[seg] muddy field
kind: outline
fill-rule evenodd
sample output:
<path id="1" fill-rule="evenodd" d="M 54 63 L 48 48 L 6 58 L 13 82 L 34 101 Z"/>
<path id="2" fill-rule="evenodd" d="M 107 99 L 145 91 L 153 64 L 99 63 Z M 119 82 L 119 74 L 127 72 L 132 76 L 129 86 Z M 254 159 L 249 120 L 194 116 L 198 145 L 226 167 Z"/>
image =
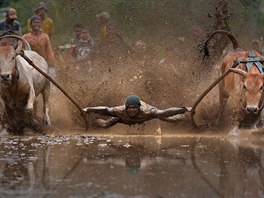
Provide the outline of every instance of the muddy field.
<path id="1" fill-rule="evenodd" d="M 263 152 L 263 138 L 256 134 L 246 138 L 229 138 L 217 135 L 164 135 L 160 136 L 146 135 L 109 135 L 89 136 L 79 131 L 80 135 L 69 135 L 69 131 L 61 131 L 68 135 L 1 137 L 0 167 L 1 197 L 79 197 L 189 197 L 264 197 L 263 184 L 264 163 Z"/>
<path id="2" fill-rule="evenodd" d="M 161 198 L 180 197 L 197 198 L 210 197 L 223 198 L 264 197 L 264 129 L 241 129 L 236 136 L 230 135 L 231 124 L 231 104 L 229 104 L 220 125 L 215 123 L 219 106 L 218 101 L 218 90 L 216 86 L 196 108 L 195 121 L 199 128 L 195 128 L 190 121 L 168 123 L 155 119 L 140 125 L 131 126 L 118 124 L 108 129 L 97 129 L 93 124 L 98 115 L 92 114 L 87 115 L 88 127 L 85 123 L 78 110 L 58 88 L 52 85 L 50 100 L 51 127 L 43 129 L 43 133 L 36 133 L 29 128 L 24 129 L 24 134 L 17 136 L 10 134 L 1 125 L 0 142 L 0 197 L 44 197 L 68 197 L 72 198 L 95 197 L 117 198 L 115 197 L 140 198 L 154 197 Z M 218 77 L 218 65 L 221 55 L 231 48 L 224 36 L 216 37 L 210 46 L 211 54 L 209 58 L 204 58 L 200 52 L 203 41 L 216 29 L 224 29 L 232 32 L 237 36 L 243 48 L 247 49 L 251 40 L 262 36 L 261 27 L 256 30 L 255 18 L 245 16 L 245 11 L 250 12 L 250 8 L 243 7 L 246 1 L 203 1 L 143 1 L 139 4 L 135 1 L 97 1 L 92 4 L 87 0 L 65 1 L 48 1 L 50 8 L 49 14 L 57 21 L 57 33 L 51 38 L 56 58 L 56 80 L 75 101 L 83 108 L 90 106 L 121 106 L 128 95 L 138 95 L 140 99 L 160 109 L 178 106 L 191 107 L 203 92 Z M 133 53 L 127 53 L 127 47 L 117 42 L 109 48 L 101 48 L 91 61 L 79 61 L 67 59 L 67 50 L 60 50 L 58 47 L 65 44 L 64 38 L 72 34 L 70 27 L 76 22 L 82 22 L 90 28 L 91 35 L 97 40 L 100 29 L 93 16 L 107 7 L 119 27 L 120 33 L 127 44 L 133 49 Z M 42 119 L 41 98 L 39 97 L 36 104 L 38 120 Z M 240 30 L 245 26 L 252 30 L 249 34 Z M 70 16 L 69 20 L 59 20 Z M 146 45 L 136 45 L 141 41 Z M 28 5 L 21 5 L 21 9 Z"/>

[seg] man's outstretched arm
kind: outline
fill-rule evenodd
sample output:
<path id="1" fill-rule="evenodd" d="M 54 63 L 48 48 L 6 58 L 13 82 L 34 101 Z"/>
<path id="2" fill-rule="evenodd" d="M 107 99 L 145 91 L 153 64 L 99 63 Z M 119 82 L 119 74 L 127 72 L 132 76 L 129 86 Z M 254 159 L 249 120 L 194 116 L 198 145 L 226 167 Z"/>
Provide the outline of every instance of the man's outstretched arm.
<path id="1" fill-rule="evenodd" d="M 86 113 L 91 113 L 89 112 L 95 113 L 100 115 L 109 116 L 114 116 L 115 118 L 115 115 L 112 107 L 100 106 L 96 106 L 98 107 L 91 107 L 83 108 L 83 111 Z"/>
<path id="2" fill-rule="evenodd" d="M 155 113 L 154 112 L 155 117 L 160 118 L 165 118 L 173 116 L 179 114 L 184 114 L 186 112 L 190 112 L 191 110 L 191 108 L 189 107 L 172 107 L 167 109 L 161 110 L 157 109 Z"/>

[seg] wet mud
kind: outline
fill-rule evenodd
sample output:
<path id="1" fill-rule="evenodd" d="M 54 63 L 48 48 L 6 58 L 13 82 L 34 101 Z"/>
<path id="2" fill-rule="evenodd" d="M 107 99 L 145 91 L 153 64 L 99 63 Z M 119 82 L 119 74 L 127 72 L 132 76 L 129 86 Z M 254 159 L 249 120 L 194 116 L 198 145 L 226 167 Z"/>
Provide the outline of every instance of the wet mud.
<path id="1" fill-rule="evenodd" d="M 89 136 L 83 133 L 78 135 L 26 136 L 2 136 L 0 140 L 1 152 L 0 151 L 1 183 L 0 192 L 3 197 L 124 197 L 247 197 L 260 197 L 264 196 L 263 186 L 264 160 L 263 136 L 255 135 L 244 138 L 229 138 L 219 135 L 166 135 L 162 136 L 136 135 Z"/>
<path id="2" fill-rule="evenodd" d="M 157 120 L 152 120 L 140 125 L 130 126 L 119 124 L 109 129 L 102 130 L 92 126 L 93 121 L 100 116 L 92 114 L 87 116 L 89 124 L 87 129 L 78 109 L 52 84 L 50 102 L 50 113 L 52 126 L 44 130 L 43 134 L 34 133 L 31 129 L 25 129 L 24 134 L 20 136 L 9 135 L 4 129 L 0 134 L 0 197 L 115 197 L 220 197 L 264 197 L 264 161 L 263 130 L 241 130 L 237 136 L 228 136 L 231 126 L 231 106 L 229 105 L 220 126 L 216 126 L 217 111 L 219 107 L 217 86 L 203 100 L 196 109 L 195 120 L 200 129 L 194 128 L 190 121 L 168 123 Z M 187 23 L 189 29 L 175 34 L 173 26 L 173 35 L 166 37 L 167 46 L 163 42 L 164 37 L 154 37 L 142 36 L 143 41 L 146 37 L 146 48 L 137 47 L 134 41 L 129 41 L 135 52 L 127 55 L 122 45 L 118 45 L 98 56 L 91 63 L 76 61 L 68 61 L 62 52 L 56 51 L 56 67 L 57 75 L 55 79 L 76 101 L 81 107 L 94 106 L 115 106 L 123 104 L 125 99 L 129 95 L 137 95 L 145 102 L 161 109 L 177 106 L 186 106 L 191 107 L 199 96 L 218 76 L 217 65 L 219 57 L 226 46 L 219 37 L 215 45 L 221 44 L 220 48 L 214 47 L 214 54 L 210 60 L 203 60 L 203 55 L 198 52 L 198 46 L 206 36 L 205 27 L 193 27 Z M 219 29 L 229 19 L 221 15 L 221 8 L 226 16 L 228 1 L 219 1 L 225 3 L 214 11 L 218 18 L 213 28 Z M 37 98 L 37 117 L 42 120 L 41 98 Z M 90 2 L 86 1 L 74 1 L 70 6 L 73 11 L 77 13 L 76 5 Z M 181 8 L 179 15 L 193 14 L 191 10 L 187 12 Z M 179 18 L 179 29 L 185 19 Z M 207 21 L 202 17 L 201 22 Z M 171 1 L 165 1 L 165 5 Z M 213 23 L 211 19 L 207 23 Z"/>

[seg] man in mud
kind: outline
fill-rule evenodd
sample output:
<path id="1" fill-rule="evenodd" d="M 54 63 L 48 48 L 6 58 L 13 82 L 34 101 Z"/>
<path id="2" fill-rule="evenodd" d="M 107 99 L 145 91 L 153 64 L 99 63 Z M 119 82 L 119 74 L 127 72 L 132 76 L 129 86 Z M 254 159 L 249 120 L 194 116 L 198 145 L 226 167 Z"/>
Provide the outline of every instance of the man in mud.
<path id="1" fill-rule="evenodd" d="M 47 34 L 42 32 L 41 27 L 41 18 L 37 15 L 33 15 L 30 19 L 30 23 L 31 31 L 28 33 L 23 35 L 22 37 L 26 40 L 27 40 L 31 47 L 33 51 L 37 52 L 40 55 L 46 60 L 49 66 L 49 71 L 52 77 L 55 77 L 55 59 L 50 40 L 48 35 Z"/>
<path id="2" fill-rule="evenodd" d="M 140 100 L 138 96 L 131 95 L 127 97 L 124 105 L 115 107 L 97 106 L 99 107 L 89 107 L 82 109 L 86 113 L 94 113 L 106 116 L 112 117 L 106 120 L 100 119 L 96 119 L 96 126 L 104 128 L 108 128 L 118 123 L 121 123 L 130 125 L 137 124 L 141 124 L 149 120 L 157 118 L 164 121 L 171 122 L 182 120 L 186 120 L 184 113 L 192 111 L 190 107 L 172 107 L 167 109 L 161 110 L 146 103 Z M 181 113 L 183 115 L 177 115 Z"/>

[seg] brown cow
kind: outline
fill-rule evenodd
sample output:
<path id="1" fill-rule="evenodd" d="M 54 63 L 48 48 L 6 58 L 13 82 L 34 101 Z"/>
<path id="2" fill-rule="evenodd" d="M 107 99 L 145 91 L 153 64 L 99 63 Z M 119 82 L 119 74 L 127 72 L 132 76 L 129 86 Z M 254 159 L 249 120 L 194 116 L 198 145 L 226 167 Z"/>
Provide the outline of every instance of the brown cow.
<path id="1" fill-rule="evenodd" d="M 262 66 L 263 58 L 258 52 L 253 50 L 247 51 L 241 49 L 237 40 L 233 35 L 225 31 L 219 30 L 213 33 L 205 43 L 207 47 L 208 40 L 209 41 L 215 33 L 222 33 L 228 36 L 232 42 L 234 50 L 230 52 L 222 58 L 219 68 L 220 75 L 230 69 L 232 72 L 227 75 L 219 84 L 219 103 L 220 101 L 219 118 L 217 119 L 221 119 L 224 111 L 226 107 L 229 97 L 233 99 L 232 107 L 234 107 L 233 116 L 233 124 L 235 128 L 231 131 L 237 134 L 238 130 L 237 129 L 241 127 L 246 123 L 255 128 L 261 126 L 263 121 L 261 114 L 263 108 L 264 102 L 263 85 L 264 75 Z M 234 60 L 239 61 L 239 65 L 235 68 L 230 68 L 234 64 Z M 254 56 L 253 58 L 252 53 Z"/>

